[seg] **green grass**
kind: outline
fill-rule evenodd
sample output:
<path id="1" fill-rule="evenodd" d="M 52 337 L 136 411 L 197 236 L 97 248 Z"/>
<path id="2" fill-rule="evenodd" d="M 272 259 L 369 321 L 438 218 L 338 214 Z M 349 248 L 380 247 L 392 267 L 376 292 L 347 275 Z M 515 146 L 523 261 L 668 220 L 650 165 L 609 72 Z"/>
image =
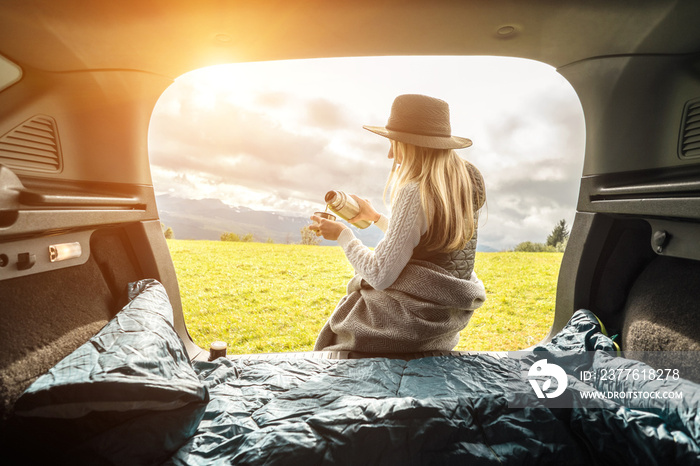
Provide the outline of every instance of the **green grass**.
<path id="1" fill-rule="evenodd" d="M 228 342 L 230 354 L 269 352 L 307 351 L 312 349 L 316 336 L 342 296 L 353 272 L 340 247 L 326 247 L 234 242 L 167 240 L 178 276 L 187 328 L 195 343 L 204 348 L 216 340 Z M 538 342 L 546 335 L 553 320 L 557 276 L 562 257 L 561 253 L 477 253 L 476 272 L 486 285 L 487 302 L 475 312 L 456 349 L 465 350 L 512 350 L 524 348 Z"/>

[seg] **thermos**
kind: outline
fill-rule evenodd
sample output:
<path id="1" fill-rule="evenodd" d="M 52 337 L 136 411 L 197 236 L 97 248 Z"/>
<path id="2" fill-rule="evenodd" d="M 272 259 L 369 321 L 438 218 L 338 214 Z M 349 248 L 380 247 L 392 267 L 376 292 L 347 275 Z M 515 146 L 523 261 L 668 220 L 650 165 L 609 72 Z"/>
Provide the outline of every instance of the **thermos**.
<path id="1" fill-rule="evenodd" d="M 357 215 L 360 210 L 359 206 L 355 199 L 343 192 L 333 190 L 335 191 L 329 191 L 325 196 L 325 201 L 329 209 L 342 218 L 347 221 Z M 357 227 L 363 229 L 371 225 L 371 221 L 363 220 L 352 224 Z"/>

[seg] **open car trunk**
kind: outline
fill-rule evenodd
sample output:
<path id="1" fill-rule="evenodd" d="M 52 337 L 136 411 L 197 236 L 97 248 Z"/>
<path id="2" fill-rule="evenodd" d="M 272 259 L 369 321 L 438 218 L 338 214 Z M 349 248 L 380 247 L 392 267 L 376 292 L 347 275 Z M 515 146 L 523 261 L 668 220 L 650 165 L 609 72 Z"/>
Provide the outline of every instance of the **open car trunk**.
<path id="1" fill-rule="evenodd" d="M 37 1 L 3 3 L 0 7 L 0 55 L 21 68 L 21 78 L 0 92 L 0 409 L 4 430 L 19 397 L 34 381 L 98 333 L 128 302 L 128 284 L 151 278 L 162 284 L 172 310 L 171 323 L 189 360 L 207 360 L 207 352 L 196 346 L 187 333 L 176 276 L 156 209 L 147 151 L 148 122 L 155 102 L 175 77 L 195 68 L 218 63 L 313 57 L 410 54 L 514 56 L 538 60 L 556 67 L 575 89 L 581 101 L 586 119 L 586 150 L 577 211 L 559 277 L 555 318 L 550 334 L 540 345 L 554 344 L 580 308 L 594 313 L 631 359 L 641 359 L 656 368 L 666 368 L 679 350 L 696 362 L 700 343 L 697 282 L 700 277 L 700 48 L 700 5 L 694 1 L 586 2 L 428 2 L 359 1 L 337 6 L 326 2 L 148 2 L 94 3 Z M 305 383 L 327 375 L 327 368 L 387 365 L 390 371 L 405 371 L 412 363 L 401 362 L 421 355 L 370 362 L 308 362 L 316 357 L 307 354 L 298 364 L 325 368 L 321 373 L 310 367 Z M 205 386 L 214 369 L 241 375 L 241 365 L 258 365 L 235 358 L 217 363 L 225 369 L 194 364 Z M 675 460 L 697 459 L 698 427 L 686 423 L 673 428 L 683 433 L 688 455 Z M 443 364 L 470 364 L 465 355 L 450 355 Z M 638 461 L 673 454 L 660 446 Z M 697 392 L 693 392 L 686 408 L 698 410 Z M 486 445 L 466 431 L 459 433 L 475 445 Z M 249 433 L 235 441 L 263 442 Z M 381 399 L 385 393 L 368 391 L 365 398 Z M 682 377 L 699 383 L 698 375 L 687 371 Z M 431 443 L 428 447 L 445 454 L 445 445 Z M 209 409 L 202 394 L 199 417 Z M 248 413 L 264 424 L 266 413 Z M 397 442 L 395 433 L 380 438 L 387 442 Z M 498 34 L 504 26 L 512 27 L 514 34 Z M 610 442 L 634 443 L 611 435 Z M 571 452 L 586 458 L 579 444 Z M 494 355 L 478 356 L 491 365 Z M 528 444 L 513 440 L 513 450 Z M 368 355 L 334 354 L 336 358 Z M 173 461 L 187 462 L 186 454 Z"/>

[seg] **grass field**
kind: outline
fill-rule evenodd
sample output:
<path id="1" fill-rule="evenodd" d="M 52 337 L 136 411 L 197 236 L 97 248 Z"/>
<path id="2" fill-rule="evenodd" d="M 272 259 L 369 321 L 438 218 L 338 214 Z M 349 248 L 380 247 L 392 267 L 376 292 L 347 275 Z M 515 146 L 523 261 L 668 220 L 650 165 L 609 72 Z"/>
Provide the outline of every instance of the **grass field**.
<path id="1" fill-rule="evenodd" d="M 229 343 L 229 354 L 268 352 L 307 351 L 312 349 L 316 336 L 341 297 L 353 272 L 340 247 L 330 247 L 211 241 L 168 240 L 178 277 L 187 327 L 195 343 L 206 349 L 212 341 L 219 340 Z M 512 350 L 524 348 L 538 342 L 546 335 L 553 320 L 557 277 L 562 257 L 562 253 L 477 253 L 475 270 L 486 286 L 487 302 L 475 312 L 456 349 L 463 350 Z"/>

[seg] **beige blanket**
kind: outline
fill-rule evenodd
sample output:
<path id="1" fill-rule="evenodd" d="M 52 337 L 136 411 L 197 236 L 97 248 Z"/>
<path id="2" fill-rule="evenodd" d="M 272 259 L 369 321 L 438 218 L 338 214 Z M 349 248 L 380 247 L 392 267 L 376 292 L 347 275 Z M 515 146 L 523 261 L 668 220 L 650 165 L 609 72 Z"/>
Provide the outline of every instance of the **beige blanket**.
<path id="1" fill-rule="evenodd" d="M 384 290 L 376 290 L 358 276 L 354 277 L 348 284 L 347 294 L 339 303 L 317 338 L 314 350 L 344 350 L 375 353 L 402 353 L 441 350 L 452 350 L 459 340 L 459 333 L 467 324 L 474 310 L 482 305 L 486 297 L 483 284 L 473 273 L 470 280 L 458 279 L 440 267 L 425 261 L 411 260 L 393 285 Z"/>

